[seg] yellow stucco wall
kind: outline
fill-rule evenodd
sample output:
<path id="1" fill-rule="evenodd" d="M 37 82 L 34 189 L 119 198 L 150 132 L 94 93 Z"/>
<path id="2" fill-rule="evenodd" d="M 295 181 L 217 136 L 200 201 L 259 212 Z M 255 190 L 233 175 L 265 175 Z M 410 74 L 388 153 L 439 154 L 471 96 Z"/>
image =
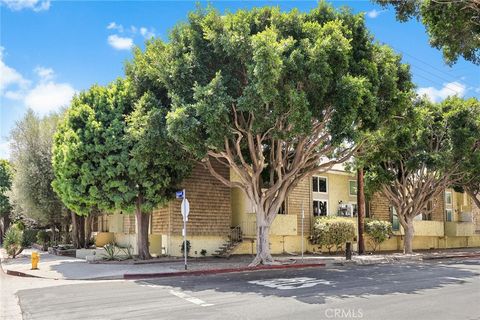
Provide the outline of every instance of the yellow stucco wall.
<path id="1" fill-rule="evenodd" d="M 189 256 L 194 257 L 201 257 L 201 250 L 203 249 L 207 250 L 207 256 L 211 256 L 222 244 L 226 243 L 227 239 L 219 236 L 190 236 L 189 237 L 187 233 L 187 238 L 190 242 L 191 247 L 190 251 Z M 179 257 L 183 255 L 181 251 L 181 246 L 183 243 L 183 236 L 171 236 L 170 241 L 171 242 L 170 251 L 169 255 Z M 168 244 L 168 236 L 166 240 Z"/>
<path id="2" fill-rule="evenodd" d="M 98 247 L 102 247 L 109 243 L 115 242 L 114 241 L 114 233 L 112 232 L 97 232 L 97 234 L 95 236 L 95 246 Z"/>

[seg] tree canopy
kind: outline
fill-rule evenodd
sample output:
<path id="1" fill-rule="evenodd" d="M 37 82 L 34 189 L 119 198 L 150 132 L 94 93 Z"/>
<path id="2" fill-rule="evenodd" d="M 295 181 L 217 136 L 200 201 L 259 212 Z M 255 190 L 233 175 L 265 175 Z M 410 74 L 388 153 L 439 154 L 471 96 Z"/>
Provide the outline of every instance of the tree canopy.
<path id="1" fill-rule="evenodd" d="M 11 188 L 12 184 L 12 176 L 13 172 L 9 161 L 0 158 L 0 217 L 10 213 L 12 208 L 8 194 Z"/>
<path id="2" fill-rule="evenodd" d="M 413 17 L 421 21 L 425 26 L 430 39 L 431 46 L 442 50 L 445 61 L 450 64 L 455 63 L 460 56 L 476 64 L 480 64 L 480 0 L 463 0 L 459 1 L 441 0 L 424 0 L 420 1 L 408 0 L 374 0 L 383 6 L 392 5 L 395 9 L 397 13 L 397 19 L 403 22 Z"/>
<path id="3" fill-rule="evenodd" d="M 15 214 L 21 216 L 33 219 L 40 224 L 45 224 L 56 225 L 61 224 L 66 213 L 65 208 L 51 186 L 54 176 L 51 160 L 52 154 L 52 145 L 53 135 L 56 129 L 57 123 L 60 116 L 57 114 L 53 114 L 40 118 L 30 109 L 23 118 L 17 122 L 11 133 L 11 161 L 15 171 L 12 184 L 12 195 Z"/>
<path id="4" fill-rule="evenodd" d="M 168 115 L 168 125 L 170 134 L 209 168 L 210 172 L 227 185 L 242 189 L 252 202 L 257 213 L 258 237 L 256 262 L 270 262 L 271 257 L 262 235 L 266 233 L 287 194 L 305 177 L 349 158 L 361 142 L 364 133 L 377 128 L 385 118 L 404 108 L 411 94 L 410 70 L 389 47 L 376 44 L 367 30 L 362 15 L 355 15 L 345 9 L 337 11 L 322 1 L 318 7 L 308 13 L 282 12 L 277 8 L 261 8 L 222 15 L 213 9 L 199 10 L 190 14 L 188 23 L 177 25 L 172 31 L 165 55 L 157 64 L 172 100 L 173 110 Z M 209 161 L 214 158 L 233 170 L 238 178 L 234 181 L 226 180 L 214 170 Z"/>
<path id="5" fill-rule="evenodd" d="M 154 94 L 148 91 L 135 90 L 130 81 L 120 79 L 106 87 L 95 86 L 75 97 L 60 126 L 55 137 L 53 162 L 56 175 L 54 187 L 66 205 L 75 212 L 86 215 L 95 207 L 107 212 L 119 212 L 130 213 L 136 210 L 137 218 L 137 233 L 142 240 L 138 245 L 140 258 L 148 258 L 148 215 L 154 208 L 164 205 L 172 196 L 175 187 L 189 170 L 189 163 L 182 150 L 171 143 L 166 134 L 165 115 L 169 109 Z M 137 95 L 138 91 L 144 94 Z"/>
<path id="6" fill-rule="evenodd" d="M 364 156 L 363 160 L 367 167 L 366 179 L 370 192 L 379 192 L 389 200 L 398 216 L 400 223 L 406 231 L 405 252 L 412 253 L 413 223 L 414 217 L 427 211 L 428 202 L 433 200 L 447 188 L 453 185 L 458 185 L 471 180 L 472 175 L 478 168 L 473 169 L 474 163 L 465 164 L 465 160 L 474 158 L 473 152 L 478 158 L 478 145 L 479 138 L 478 123 L 476 129 L 471 125 L 474 108 L 478 108 L 478 101 L 472 99 L 465 101 L 457 97 L 446 99 L 443 103 L 435 104 L 425 100 L 417 100 L 411 108 L 405 110 L 401 117 L 397 121 L 392 121 L 377 134 L 372 148 Z M 473 119 L 479 118 L 476 114 Z"/>

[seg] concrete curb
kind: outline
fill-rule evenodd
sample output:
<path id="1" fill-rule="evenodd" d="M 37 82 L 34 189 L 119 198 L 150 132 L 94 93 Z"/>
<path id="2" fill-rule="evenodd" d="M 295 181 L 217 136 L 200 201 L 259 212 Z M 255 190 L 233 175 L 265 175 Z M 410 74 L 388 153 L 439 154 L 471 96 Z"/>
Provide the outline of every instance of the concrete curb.
<path id="1" fill-rule="evenodd" d="M 437 256 L 427 256 L 423 257 L 423 260 L 432 260 L 445 259 L 464 258 L 480 258 L 480 253 L 476 253 L 472 254 L 465 254 L 455 255 Z"/>
<path id="2" fill-rule="evenodd" d="M 42 278 L 44 278 L 44 277 L 33 275 L 18 271 L 14 271 L 6 269 L 7 270 L 4 270 L 7 275 L 22 277 Z"/>
<path id="3" fill-rule="evenodd" d="M 282 265 L 260 266 L 254 267 L 232 268 L 217 269 L 201 270 L 185 271 L 173 272 L 159 273 L 145 274 L 125 274 L 123 279 L 129 280 L 138 279 L 159 278 L 164 277 L 187 276 L 209 275 L 214 274 L 236 273 L 245 272 L 250 272 L 270 270 L 287 269 L 299 269 L 304 268 L 325 267 L 325 263 L 317 263 L 313 264 L 294 264 Z"/>

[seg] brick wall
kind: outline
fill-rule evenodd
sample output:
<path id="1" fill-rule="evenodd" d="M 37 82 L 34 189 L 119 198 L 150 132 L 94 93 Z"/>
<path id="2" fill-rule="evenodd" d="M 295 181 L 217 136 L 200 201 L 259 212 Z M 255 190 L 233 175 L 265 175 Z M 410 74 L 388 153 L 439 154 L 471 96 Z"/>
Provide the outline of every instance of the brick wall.
<path id="1" fill-rule="evenodd" d="M 130 214 L 124 214 L 123 217 L 123 232 L 127 234 L 132 234 L 136 233 L 135 216 L 134 212 Z"/>
<path id="2" fill-rule="evenodd" d="M 301 236 L 302 214 L 302 203 L 303 203 L 305 215 L 304 224 L 304 234 L 306 235 L 310 234 L 311 222 L 313 214 L 312 209 L 311 177 L 308 177 L 299 182 L 299 184 L 292 190 L 290 194 L 287 198 L 287 214 L 293 214 L 297 215 L 297 234 Z"/>
<path id="3" fill-rule="evenodd" d="M 388 199 L 379 193 L 375 193 L 372 197 L 370 204 L 370 217 L 376 219 L 390 221 L 390 204 Z M 443 192 L 433 200 L 433 207 L 431 217 L 431 221 L 444 221 L 444 211 L 445 209 Z"/>
<path id="4" fill-rule="evenodd" d="M 188 235 L 217 235 L 224 236 L 229 234 L 231 222 L 231 204 L 230 189 L 215 178 L 202 166 L 199 164 L 194 167 L 190 176 L 182 183 L 181 188 L 186 188 L 186 196 L 190 204 L 190 212 L 188 224 Z M 180 211 L 181 201 L 176 199 L 169 202 L 169 204 L 165 207 L 154 211 L 152 217 L 152 227 L 153 233 L 161 234 L 165 234 L 180 235 L 182 234 L 183 222 Z M 229 169 L 217 163 L 212 164 L 225 178 L 229 179 Z"/>

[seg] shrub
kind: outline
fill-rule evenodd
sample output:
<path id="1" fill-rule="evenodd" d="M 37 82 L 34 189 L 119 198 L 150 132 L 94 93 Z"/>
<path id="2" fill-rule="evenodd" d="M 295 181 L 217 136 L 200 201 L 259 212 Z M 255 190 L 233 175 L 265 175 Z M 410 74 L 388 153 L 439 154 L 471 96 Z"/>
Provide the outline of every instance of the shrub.
<path id="1" fill-rule="evenodd" d="M 45 246 L 49 241 L 50 239 L 49 233 L 44 230 L 39 230 L 36 236 L 36 240 L 37 244 Z"/>
<path id="2" fill-rule="evenodd" d="M 23 236 L 22 247 L 26 248 L 31 246 L 31 245 L 37 241 L 37 236 L 38 230 L 27 229 L 23 231 Z"/>
<path id="3" fill-rule="evenodd" d="M 118 260 L 118 254 L 117 245 L 116 247 L 115 243 L 108 243 L 103 247 L 105 251 L 105 254 L 102 256 L 106 259 L 104 260 Z"/>
<path id="4" fill-rule="evenodd" d="M 185 240 L 184 242 L 182 242 L 181 246 L 181 250 L 182 254 L 186 253 L 184 252 L 185 248 L 185 241 L 186 242 L 187 256 L 189 255 L 191 247 L 190 241 L 189 240 Z"/>
<path id="5" fill-rule="evenodd" d="M 123 252 L 125 255 L 126 259 L 133 259 L 133 248 L 130 244 L 125 247 L 119 247 Z"/>
<path id="6" fill-rule="evenodd" d="M 333 247 L 336 247 L 336 251 L 339 251 L 344 244 L 348 241 L 352 241 L 355 236 L 355 225 L 352 221 L 345 219 L 333 217 L 323 217 L 317 219 L 314 225 L 312 235 L 310 236 L 310 240 L 313 244 L 317 244 L 326 247 L 330 254 Z"/>
<path id="7" fill-rule="evenodd" d="M 374 252 L 379 248 L 381 243 L 388 239 L 392 233 L 392 225 L 389 221 L 371 220 L 367 220 L 365 224 L 365 231 L 367 235 L 369 235 L 370 240 L 369 241 L 372 246 Z"/>
<path id="8" fill-rule="evenodd" d="M 3 246 L 5 250 L 6 250 L 8 255 L 14 258 L 19 254 L 20 254 L 23 249 L 22 245 L 23 239 L 23 232 L 16 226 L 14 225 L 8 229 L 5 235 L 4 240 Z"/>
<path id="9" fill-rule="evenodd" d="M 207 250 L 206 249 L 202 249 L 200 253 L 201 255 L 205 257 L 207 253 Z"/>

